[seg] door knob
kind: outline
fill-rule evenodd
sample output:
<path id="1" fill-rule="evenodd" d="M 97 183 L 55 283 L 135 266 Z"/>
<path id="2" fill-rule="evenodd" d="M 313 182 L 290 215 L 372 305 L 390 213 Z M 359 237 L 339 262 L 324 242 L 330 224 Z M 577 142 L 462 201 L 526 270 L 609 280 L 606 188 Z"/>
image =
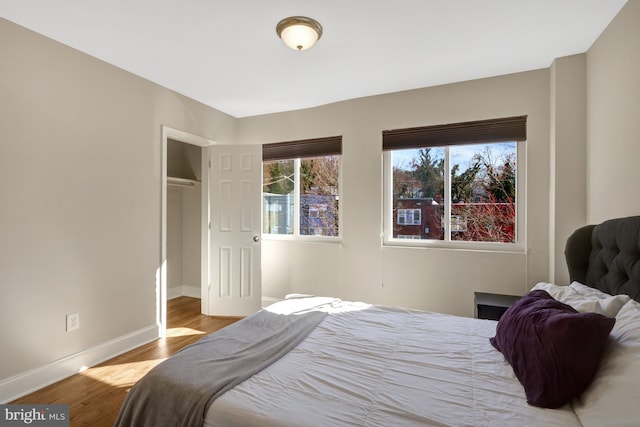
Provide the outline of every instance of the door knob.
<path id="1" fill-rule="evenodd" d="M 257 243 L 258 242 L 260 241 L 260 237 L 258 235 L 254 235 L 252 239 L 253 241 Z"/>

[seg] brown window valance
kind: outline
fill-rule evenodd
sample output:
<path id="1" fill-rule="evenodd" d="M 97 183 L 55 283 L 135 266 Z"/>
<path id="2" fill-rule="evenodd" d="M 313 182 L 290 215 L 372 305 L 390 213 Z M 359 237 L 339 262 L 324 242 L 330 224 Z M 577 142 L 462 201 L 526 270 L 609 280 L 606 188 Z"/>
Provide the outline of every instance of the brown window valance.
<path id="1" fill-rule="evenodd" d="M 310 157 L 314 157 L 330 155 L 340 155 L 342 152 L 342 136 L 333 136 L 331 137 L 326 137 L 302 140 L 263 144 L 262 148 L 263 157 L 263 161 Z"/>
<path id="2" fill-rule="evenodd" d="M 383 150 L 406 149 L 410 148 L 431 147 L 513 141 L 526 141 L 526 124 L 527 116 L 512 117 L 439 125 L 389 130 L 383 130 Z"/>

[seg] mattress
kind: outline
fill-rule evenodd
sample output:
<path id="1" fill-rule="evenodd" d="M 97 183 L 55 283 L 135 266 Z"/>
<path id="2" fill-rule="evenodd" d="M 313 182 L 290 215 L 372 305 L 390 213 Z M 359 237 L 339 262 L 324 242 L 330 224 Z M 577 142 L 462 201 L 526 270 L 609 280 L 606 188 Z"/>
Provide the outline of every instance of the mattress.
<path id="1" fill-rule="evenodd" d="M 295 348 L 276 362 L 246 380 L 214 401 L 207 412 L 204 425 L 210 427 L 291 426 L 481 426 L 581 426 L 570 404 L 558 409 L 544 409 L 528 405 L 521 385 L 501 353 L 491 346 L 489 338 L 494 336 L 497 322 L 342 301 L 334 299 L 303 298 L 286 300 L 267 309 L 283 313 L 299 310 L 293 306 L 300 302 L 310 308 L 326 311 L 330 314 Z"/>

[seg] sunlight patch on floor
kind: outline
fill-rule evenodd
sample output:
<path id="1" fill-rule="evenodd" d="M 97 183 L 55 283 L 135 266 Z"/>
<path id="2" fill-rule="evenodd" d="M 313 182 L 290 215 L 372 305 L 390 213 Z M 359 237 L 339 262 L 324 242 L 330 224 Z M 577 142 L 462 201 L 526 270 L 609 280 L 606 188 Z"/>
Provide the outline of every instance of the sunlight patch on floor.
<path id="1" fill-rule="evenodd" d="M 180 327 L 176 328 L 167 328 L 166 332 L 166 336 L 167 338 L 172 337 L 187 336 L 200 335 L 204 335 L 205 333 L 201 331 L 186 327 Z"/>
<path id="2" fill-rule="evenodd" d="M 138 379 L 144 375 L 154 367 L 167 358 L 161 358 L 159 359 L 154 359 L 137 362 L 118 364 L 88 368 L 81 372 L 80 375 L 84 376 L 114 387 L 128 387 L 133 385 Z"/>

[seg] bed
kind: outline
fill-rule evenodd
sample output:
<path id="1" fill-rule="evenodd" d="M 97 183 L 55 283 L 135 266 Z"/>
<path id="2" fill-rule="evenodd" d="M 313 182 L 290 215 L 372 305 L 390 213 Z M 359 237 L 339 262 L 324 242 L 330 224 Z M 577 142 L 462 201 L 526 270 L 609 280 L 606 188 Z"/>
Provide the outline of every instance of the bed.
<path id="1" fill-rule="evenodd" d="M 210 427 L 289 426 L 633 426 L 640 425 L 640 227 L 640 217 L 628 217 L 580 228 L 568 240 L 565 253 L 572 282 L 568 287 L 541 282 L 507 311 L 499 322 L 344 301 L 334 298 L 294 295 L 201 340 L 154 368 L 128 392 L 115 426 L 206 426 Z"/>

